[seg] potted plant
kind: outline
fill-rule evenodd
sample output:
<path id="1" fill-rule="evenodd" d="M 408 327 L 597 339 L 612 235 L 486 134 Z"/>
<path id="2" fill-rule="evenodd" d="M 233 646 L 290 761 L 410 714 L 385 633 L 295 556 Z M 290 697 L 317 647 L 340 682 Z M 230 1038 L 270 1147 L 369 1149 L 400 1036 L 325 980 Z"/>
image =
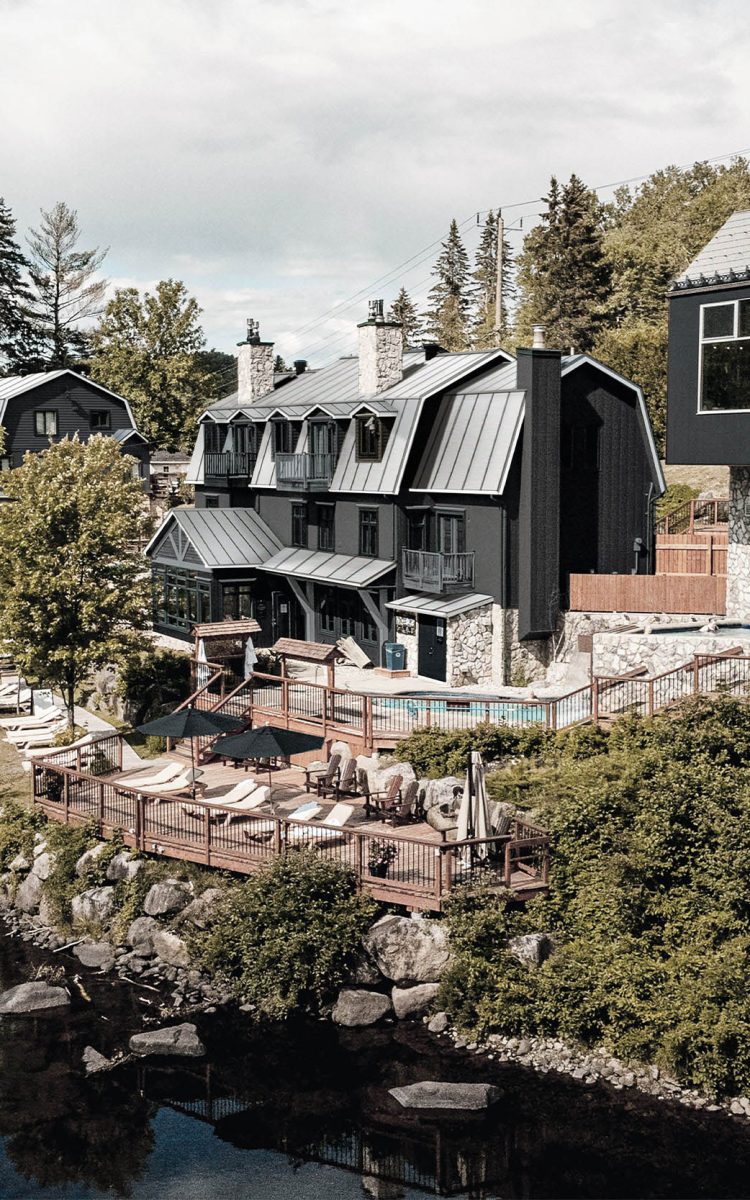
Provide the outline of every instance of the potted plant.
<path id="1" fill-rule="evenodd" d="M 370 844 L 368 863 L 371 875 L 383 878 L 387 876 L 391 862 L 397 858 L 399 851 L 394 843 L 381 839 L 374 839 Z"/>

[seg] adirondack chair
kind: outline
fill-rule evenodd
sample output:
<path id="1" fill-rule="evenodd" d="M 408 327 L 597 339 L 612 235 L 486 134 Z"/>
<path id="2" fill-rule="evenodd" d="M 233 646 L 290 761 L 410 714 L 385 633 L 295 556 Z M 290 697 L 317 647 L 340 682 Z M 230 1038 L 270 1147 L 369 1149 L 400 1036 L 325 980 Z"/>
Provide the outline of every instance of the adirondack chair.
<path id="1" fill-rule="evenodd" d="M 344 764 L 331 784 L 319 780 L 318 791 L 318 797 L 333 795 L 337 799 L 343 796 L 355 796 L 359 794 L 357 790 L 357 773 L 356 758 L 350 757 Z"/>
<path id="2" fill-rule="evenodd" d="M 411 781 L 403 791 L 400 801 L 382 809 L 381 814 L 382 821 L 389 821 L 393 827 L 420 820 L 422 816 L 423 810 L 417 781 Z"/>
<path id="3" fill-rule="evenodd" d="M 326 765 L 305 768 L 305 791 L 309 792 L 313 790 L 320 796 L 320 786 L 332 785 L 339 770 L 341 759 L 341 754 L 333 754 Z"/>
<path id="4" fill-rule="evenodd" d="M 393 775 L 386 790 L 375 792 L 369 791 L 369 787 L 364 794 L 365 800 L 365 809 L 368 816 L 373 808 L 381 820 L 385 819 L 383 813 L 401 802 L 401 789 L 404 778 L 400 775 Z"/>

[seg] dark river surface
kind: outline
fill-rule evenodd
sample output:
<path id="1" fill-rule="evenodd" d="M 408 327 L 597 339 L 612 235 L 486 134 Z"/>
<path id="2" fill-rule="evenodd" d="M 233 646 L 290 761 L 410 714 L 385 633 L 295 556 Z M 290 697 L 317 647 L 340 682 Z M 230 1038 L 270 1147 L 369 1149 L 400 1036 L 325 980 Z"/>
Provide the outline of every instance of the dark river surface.
<path id="1" fill-rule="evenodd" d="M 81 1069 L 81 1051 L 89 1043 L 107 1055 L 126 1046 L 129 1034 L 139 1029 L 153 994 L 87 973 L 64 954 L 53 957 L 7 938 L 0 926 L 0 989 L 24 981 L 41 962 L 63 963 L 69 976 L 78 972 L 91 1001 L 77 996 L 72 1010 L 49 1015 L 0 1018 L 0 1197 L 129 1197 L 169 1199 L 344 1200 L 367 1196 L 404 1200 L 433 1195 L 512 1199 L 546 1197 L 750 1197 L 750 1129 L 722 1114 L 700 1114 L 646 1098 L 493 1063 L 440 1047 L 416 1025 L 364 1032 L 338 1030 L 326 1022 L 257 1030 L 243 1018 L 209 1014 L 196 1021 L 209 1052 L 206 1060 L 152 1060 L 86 1079 Z M 503 1097 L 487 1116 L 427 1119 L 408 1114 L 388 1096 L 389 1087 L 421 1079 L 486 1080 L 499 1085 Z"/>

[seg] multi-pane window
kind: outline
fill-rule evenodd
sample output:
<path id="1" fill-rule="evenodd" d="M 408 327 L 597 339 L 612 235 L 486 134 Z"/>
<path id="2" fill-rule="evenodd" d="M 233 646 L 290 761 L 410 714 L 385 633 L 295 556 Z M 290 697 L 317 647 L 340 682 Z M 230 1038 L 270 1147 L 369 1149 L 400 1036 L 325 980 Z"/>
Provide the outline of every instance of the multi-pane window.
<path id="1" fill-rule="evenodd" d="M 232 448 L 235 453 L 240 454 L 246 454 L 251 457 L 255 457 L 256 447 L 255 430 L 255 426 L 251 424 L 240 424 L 232 425 Z"/>
<path id="2" fill-rule="evenodd" d="M 428 546 L 428 515 L 425 510 L 410 512 L 407 517 L 407 548 L 416 551 L 426 551 Z"/>
<path id="3" fill-rule="evenodd" d="M 326 589 L 323 593 L 320 604 L 321 620 L 321 627 L 324 632 L 334 634 L 337 632 L 337 613 L 336 594 L 333 589 Z"/>
<path id="4" fill-rule="evenodd" d="M 705 305 L 701 308 L 700 387 L 699 406 L 702 411 L 750 409 L 750 298 Z"/>
<path id="5" fill-rule="evenodd" d="M 58 415 L 56 411 L 52 410 L 40 410 L 34 413 L 34 427 L 36 436 L 49 437 L 56 436 L 58 431 Z"/>
<path id="6" fill-rule="evenodd" d="M 306 504 L 300 503 L 292 503 L 291 535 L 292 545 L 299 547 L 307 547 L 308 543 L 308 529 L 307 508 Z"/>
<path id="7" fill-rule="evenodd" d="M 253 584 L 249 582 L 237 582 L 222 584 L 223 617 L 235 620 L 254 616 L 253 589 Z"/>
<path id="8" fill-rule="evenodd" d="M 204 434 L 204 451 L 207 453 L 219 453 L 223 451 L 224 444 L 226 436 L 226 426 L 222 425 L 218 425 L 212 421 L 206 421 L 203 426 Z"/>
<path id="9" fill-rule="evenodd" d="M 111 413 L 107 410 L 92 410 L 89 415 L 90 417 L 90 427 L 92 431 L 108 431 L 111 427 Z"/>
<path id="10" fill-rule="evenodd" d="M 176 630 L 188 630 L 193 624 L 211 621 L 211 609 L 210 586 L 208 580 L 199 579 L 186 570 L 161 566 L 155 563 L 152 568 L 154 589 L 154 618 L 156 623 Z"/>
<path id="11" fill-rule="evenodd" d="M 318 550 L 333 551 L 335 546 L 335 509 L 333 504 L 319 504 L 317 508 L 318 530 Z"/>
<path id="12" fill-rule="evenodd" d="M 208 509 L 215 509 L 219 508 L 219 499 L 218 495 L 206 495 L 204 499 L 204 507 Z"/>
<path id="13" fill-rule="evenodd" d="M 382 458 L 383 436 L 383 426 L 381 421 L 373 414 L 358 416 L 356 422 L 356 455 L 357 461 L 378 461 Z"/>
<path id="14" fill-rule="evenodd" d="M 456 554 L 465 552 L 465 520 L 463 514 L 445 513 L 439 513 L 437 517 L 437 549 L 444 554 Z"/>
<path id="15" fill-rule="evenodd" d="M 273 455 L 290 453 L 294 453 L 293 434 L 293 426 L 289 421 L 276 419 L 272 423 L 272 443 Z"/>
<path id="16" fill-rule="evenodd" d="M 360 509 L 359 516 L 359 554 L 371 557 L 378 557 L 378 509 Z"/>

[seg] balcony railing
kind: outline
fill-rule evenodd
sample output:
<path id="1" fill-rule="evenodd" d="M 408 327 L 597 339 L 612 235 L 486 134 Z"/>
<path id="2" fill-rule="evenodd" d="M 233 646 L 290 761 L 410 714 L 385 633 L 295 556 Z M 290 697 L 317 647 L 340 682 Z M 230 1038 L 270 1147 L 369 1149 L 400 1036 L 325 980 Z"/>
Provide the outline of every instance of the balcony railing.
<path id="1" fill-rule="evenodd" d="M 205 469 L 204 473 L 206 477 L 224 478 L 229 477 L 248 477 L 252 474 L 255 463 L 255 457 L 247 452 L 221 452 L 219 453 L 206 453 L 205 458 Z"/>
<path id="2" fill-rule="evenodd" d="M 316 453 L 305 452 L 293 454 L 277 454 L 275 459 L 277 484 L 292 488 L 319 490 L 327 489 L 331 482 L 336 464 L 336 456 L 331 453 Z"/>
<path id="3" fill-rule="evenodd" d="M 446 553 L 404 549 L 402 556 L 402 568 L 404 587 L 430 593 L 439 593 L 455 591 L 469 590 L 474 587 L 474 552 Z"/>

